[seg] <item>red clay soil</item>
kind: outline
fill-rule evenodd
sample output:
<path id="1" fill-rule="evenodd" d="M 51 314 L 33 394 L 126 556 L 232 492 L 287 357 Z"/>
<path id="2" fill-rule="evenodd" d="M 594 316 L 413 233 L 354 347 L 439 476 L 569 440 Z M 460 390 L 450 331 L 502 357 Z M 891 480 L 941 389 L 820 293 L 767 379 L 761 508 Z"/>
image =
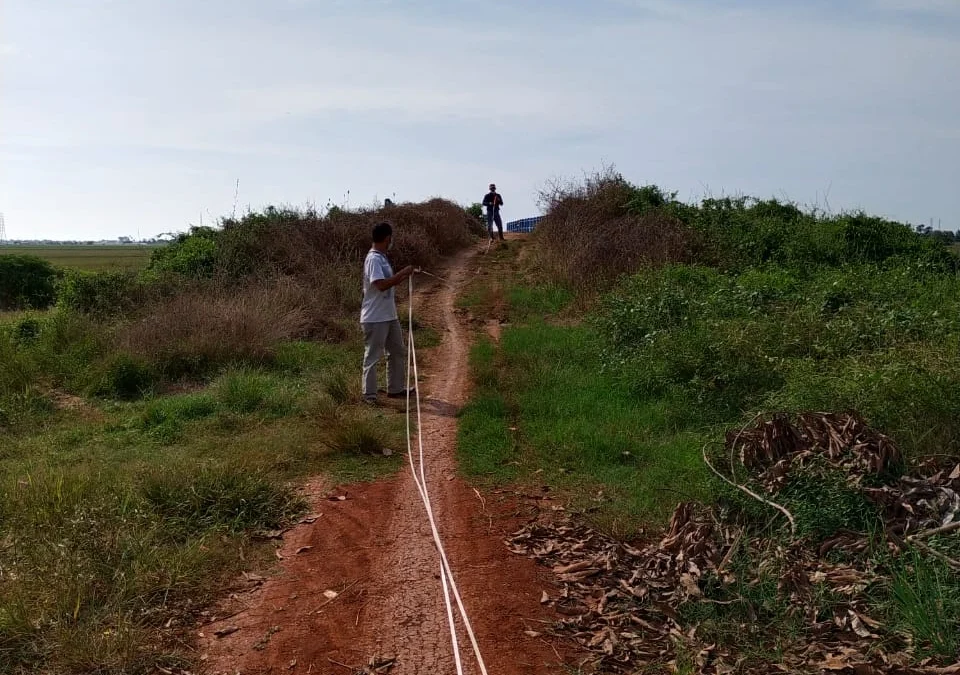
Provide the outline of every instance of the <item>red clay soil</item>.
<path id="1" fill-rule="evenodd" d="M 220 616 L 237 613 L 202 627 L 198 645 L 209 674 L 308 673 L 346 675 L 376 657 L 397 659 L 390 675 L 437 675 L 455 672 L 439 573 L 440 561 L 409 465 L 389 480 L 324 490 L 321 478 L 306 486 L 316 520 L 288 530 L 279 549 L 279 570 L 253 589 L 233 596 L 217 611 Z M 482 247 L 460 255 L 445 271 L 451 285 L 438 284 L 417 293 L 414 309 L 444 330 L 441 345 L 422 354 L 423 426 L 428 485 L 444 546 L 491 675 L 535 675 L 566 672 L 553 645 L 535 634 L 556 616 L 540 604 L 542 590 L 552 591 L 552 584 L 532 560 L 510 554 L 503 538 L 522 524 L 517 503 L 501 495 L 480 493 L 456 475 L 456 411 L 467 399 L 469 333 L 454 310 L 455 290 L 470 272 L 469 261 Z M 459 630 L 466 673 L 478 673 L 465 631 Z M 330 501 L 330 495 L 347 495 L 344 501 Z M 239 629 L 219 638 L 215 632 Z"/>

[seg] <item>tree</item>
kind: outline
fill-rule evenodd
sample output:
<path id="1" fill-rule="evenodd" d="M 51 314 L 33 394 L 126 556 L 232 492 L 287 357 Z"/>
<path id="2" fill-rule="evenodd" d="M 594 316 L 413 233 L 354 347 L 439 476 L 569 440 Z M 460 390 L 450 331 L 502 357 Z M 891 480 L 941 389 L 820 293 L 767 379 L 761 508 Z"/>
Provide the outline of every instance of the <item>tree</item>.
<path id="1" fill-rule="evenodd" d="M 38 257 L 30 255 L 0 255 L 0 310 L 45 309 L 54 303 L 56 297 L 55 282 L 58 273 L 51 263 Z"/>

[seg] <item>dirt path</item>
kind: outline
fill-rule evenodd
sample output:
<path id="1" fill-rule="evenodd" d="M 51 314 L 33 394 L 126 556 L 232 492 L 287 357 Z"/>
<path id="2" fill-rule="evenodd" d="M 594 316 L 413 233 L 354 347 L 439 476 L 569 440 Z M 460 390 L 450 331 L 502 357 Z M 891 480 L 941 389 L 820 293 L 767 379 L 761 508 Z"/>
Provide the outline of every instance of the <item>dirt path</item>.
<path id="1" fill-rule="evenodd" d="M 264 581 L 253 579 L 254 589 L 232 596 L 232 605 L 240 612 L 204 627 L 200 646 L 211 673 L 313 673 L 346 675 L 375 656 L 397 658 L 390 675 L 455 673 L 439 574 L 439 558 L 433 543 L 426 514 L 407 465 L 399 476 L 370 484 L 325 490 L 320 482 L 312 486 L 311 501 L 316 520 L 293 529 L 284 536 L 279 575 Z M 502 538 L 520 524 L 517 504 L 499 494 L 480 494 L 455 474 L 456 412 L 467 398 L 469 334 L 455 310 L 456 289 L 475 267 L 471 262 L 482 246 L 458 256 L 444 271 L 451 285 L 435 284 L 417 293 L 414 312 L 444 334 L 440 346 L 421 354 L 424 446 L 427 457 L 427 479 L 444 546 L 491 675 L 537 675 L 563 672 L 557 652 L 544 639 L 528 634 L 553 618 L 538 600 L 551 583 L 532 561 L 509 554 Z M 477 673 L 465 632 L 461 631 L 462 652 L 468 673 Z M 329 501 L 329 494 L 346 494 L 346 501 Z M 215 631 L 238 628 L 220 639 Z"/>

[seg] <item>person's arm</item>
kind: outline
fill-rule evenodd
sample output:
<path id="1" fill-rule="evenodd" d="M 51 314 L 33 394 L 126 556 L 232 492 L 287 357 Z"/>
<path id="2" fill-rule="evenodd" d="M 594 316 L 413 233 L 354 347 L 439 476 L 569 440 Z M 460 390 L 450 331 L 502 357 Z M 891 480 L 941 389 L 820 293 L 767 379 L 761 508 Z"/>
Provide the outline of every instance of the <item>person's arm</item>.
<path id="1" fill-rule="evenodd" d="M 381 292 L 386 291 L 402 282 L 412 275 L 415 270 L 413 266 L 407 266 L 396 274 L 388 278 L 373 280 L 370 282 Z"/>
<path id="2" fill-rule="evenodd" d="M 502 196 L 498 194 L 497 197 L 498 202 L 499 200 L 499 205 L 502 206 L 504 204 Z"/>

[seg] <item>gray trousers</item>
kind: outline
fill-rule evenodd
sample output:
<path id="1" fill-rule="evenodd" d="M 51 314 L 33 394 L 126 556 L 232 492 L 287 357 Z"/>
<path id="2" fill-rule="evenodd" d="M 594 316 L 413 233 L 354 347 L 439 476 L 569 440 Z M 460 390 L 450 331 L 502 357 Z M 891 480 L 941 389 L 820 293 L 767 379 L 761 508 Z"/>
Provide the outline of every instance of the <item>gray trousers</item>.
<path id="1" fill-rule="evenodd" d="M 399 319 L 385 322 L 361 323 L 365 346 L 363 365 L 363 396 L 368 397 L 376 396 L 378 391 L 377 380 L 377 366 L 385 351 L 388 358 L 387 364 L 388 394 L 401 393 L 405 391 L 406 365 L 406 351 Z"/>

